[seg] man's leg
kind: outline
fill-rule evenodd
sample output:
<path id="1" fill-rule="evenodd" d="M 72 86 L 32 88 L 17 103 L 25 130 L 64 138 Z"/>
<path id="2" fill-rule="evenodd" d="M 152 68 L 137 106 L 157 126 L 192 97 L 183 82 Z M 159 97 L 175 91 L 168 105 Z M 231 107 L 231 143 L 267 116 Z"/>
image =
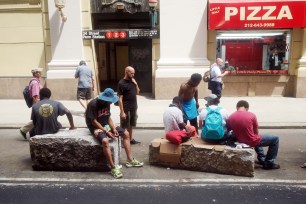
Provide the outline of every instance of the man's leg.
<path id="1" fill-rule="evenodd" d="M 27 139 L 26 136 L 27 133 L 31 131 L 34 127 L 33 121 L 28 122 L 25 126 L 24 126 L 19 129 L 20 133 L 23 137 L 25 139 Z"/>
<path id="2" fill-rule="evenodd" d="M 196 131 L 198 135 L 198 125 L 197 118 L 193 118 L 195 119 L 189 120 L 190 121 L 190 125 L 194 126 L 196 130 Z M 185 124 L 186 124 L 186 123 L 185 122 Z"/>
<path id="3" fill-rule="evenodd" d="M 263 147 L 268 146 L 268 150 L 265 159 L 265 163 L 263 167 L 265 169 L 275 169 L 279 168 L 279 165 L 274 163 L 278 153 L 279 143 L 279 139 L 277 136 L 269 135 L 262 135 L 262 139 L 260 143 L 256 146 Z"/>
<path id="4" fill-rule="evenodd" d="M 138 119 L 137 111 L 135 110 L 133 111 L 128 111 L 126 120 L 126 124 L 127 130 L 129 134 L 130 142 L 130 144 L 134 145 L 135 144 L 139 144 L 140 142 L 135 140 L 134 138 L 133 140 L 133 127 L 135 127 L 137 123 L 137 117 Z"/>
<path id="5" fill-rule="evenodd" d="M 84 108 L 85 110 L 87 108 L 87 104 L 88 104 L 87 100 L 79 98 L 79 100 L 78 100 L 80 103 Z"/>
<path id="6" fill-rule="evenodd" d="M 126 154 L 128 161 L 131 161 L 133 159 L 131 153 L 130 138 L 129 133 L 126 129 L 123 134 L 121 133 L 123 140 L 123 144 Z"/>
<path id="7" fill-rule="evenodd" d="M 128 131 L 123 129 L 124 128 L 118 127 L 116 128 L 120 136 L 122 137 L 123 141 L 123 146 L 124 146 L 127 158 L 126 167 L 141 167 L 143 166 L 143 162 L 140 162 L 134 158 L 133 157 L 131 151 L 130 137 Z"/>
<path id="8" fill-rule="evenodd" d="M 86 96 L 86 89 L 84 88 L 78 88 L 77 91 L 77 98 L 80 103 L 84 108 L 86 110 L 88 102 L 87 103 Z"/>
<path id="9" fill-rule="evenodd" d="M 123 176 L 123 175 L 120 168 L 115 166 L 114 161 L 113 163 L 112 155 L 109 143 L 108 138 L 105 132 L 102 131 L 98 129 L 94 131 L 94 135 L 102 144 L 102 150 L 106 159 L 108 163 L 111 168 L 111 174 L 116 178 L 122 178 Z"/>
<path id="10" fill-rule="evenodd" d="M 262 165 L 264 165 L 264 163 L 266 156 L 264 152 L 264 148 L 260 146 L 256 146 L 255 148 L 256 154 L 257 152 L 257 156 L 258 162 Z"/>

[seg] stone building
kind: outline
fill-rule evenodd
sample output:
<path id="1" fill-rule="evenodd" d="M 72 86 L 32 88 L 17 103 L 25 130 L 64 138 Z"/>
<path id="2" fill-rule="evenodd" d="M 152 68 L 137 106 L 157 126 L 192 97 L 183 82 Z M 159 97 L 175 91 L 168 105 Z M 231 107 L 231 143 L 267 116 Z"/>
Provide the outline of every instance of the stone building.
<path id="1" fill-rule="evenodd" d="M 156 0 L 18 0 L 12 1 L 0 0 L 0 52 L 2 67 L 0 71 L 0 97 L 4 99 L 13 99 L 22 98 L 21 91 L 31 77 L 31 67 L 43 67 L 43 80 L 52 91 L 53 98 L 75 100 L 77 81 L 74 77 L 74 72 L 80 60 L 85 60 L 95 73 L 97 92 L 101 91 L 106 87 L 116 88 L 116 84 L 123 76 L 125 66 L 132 65 L 136 70 L 136 78 L 142 91 L 157 99 L 170 99 L 177 94 L 180 84 L 193 73 L 204 73 L 218 56 L 228 61 L 236 70 L 224 79 L 226 85 L 223 96 L 271 96 L 306 97 L 304 89 L 306 82 L 306 21 L 301 12 L 305 13 L 306 1 L 291 1 L 293 0 L 267 2 L 262 0 L 254 1 L 250 0 L 244 1 L 244 5 L 239 5 L 243 1 L 233 0 L 229 6 L 227 0 L 198 0 L 158 1 L 156 8 L 152 4 Z M 268 57 L 276 48 L 282 54 L 280 69 L 270 71 L 268 64 Z M 199 98 L 208 94 L 207 84 L 202 82 L 199 87 Z M 279 19 L 284 23 L 278 25 Z M 255 39 L 254 34 L 260 34 Z M 238 48 L 244 48 L 238 53 Z M 243 61 L 242 56 L 247 60 Z"/>

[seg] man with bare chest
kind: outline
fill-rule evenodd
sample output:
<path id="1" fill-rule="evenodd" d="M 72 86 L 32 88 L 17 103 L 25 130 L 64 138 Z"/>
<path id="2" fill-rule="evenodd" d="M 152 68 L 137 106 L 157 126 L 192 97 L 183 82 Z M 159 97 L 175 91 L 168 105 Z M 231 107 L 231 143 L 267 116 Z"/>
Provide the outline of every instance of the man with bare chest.
<path id="1" fill-rule="evenodd" d="M 198 124 L 197 120 L 199 103 L 198 102 L 198 86 L 202 79 L 202 78 L 201 74 L 195 73 L 193 74 L 192 74 L 189 80 L 181 84 L 179 92 L 178 95 L 179 96 L 182 103 L 182 108 L 184 115 L 184 123 L 188 124 L 187 123 L 188 119 L 190 123 L 190 125 L 194 126 L 198 134 Z"/>

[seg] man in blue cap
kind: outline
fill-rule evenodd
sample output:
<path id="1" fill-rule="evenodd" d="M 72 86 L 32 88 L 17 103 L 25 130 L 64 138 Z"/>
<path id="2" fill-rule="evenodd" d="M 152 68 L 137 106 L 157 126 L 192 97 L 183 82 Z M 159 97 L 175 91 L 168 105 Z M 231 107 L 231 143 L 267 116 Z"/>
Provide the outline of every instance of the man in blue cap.
<path id="1" fill-rule="evenodd" d="M 103 151 L 107 161 L 111 168 L 111 174 L 116 178 L 122 178 L 121 167 L 115 166 L 114 162 L 112 158 L 111 151 L 109 143 L 109 138 L 114 138 L 120 136 L 123 138 L 123 145 L 125 149 L 127 157 L 126 167 L 142 167 L 144 163 L 138 161 L 134 158 L 132 156 L 130 142 L 130 137 L 128 131 L 114 124 L 111 118 L 110 105 L 118 101 L 118 97 L 111 88 L 106 88 L 98 97 L 89 102 L 85 113 L 86 121 L 87 126 L 92 134 L 102 143 Z"/>

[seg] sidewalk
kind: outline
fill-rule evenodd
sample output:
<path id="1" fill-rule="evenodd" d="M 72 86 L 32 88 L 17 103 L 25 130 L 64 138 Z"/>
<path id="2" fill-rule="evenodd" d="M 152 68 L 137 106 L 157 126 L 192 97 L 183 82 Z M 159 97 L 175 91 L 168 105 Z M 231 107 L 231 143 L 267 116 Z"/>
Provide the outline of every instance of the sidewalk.
<path id="1" fill-rule="evenodd" d="M 220 105 L 226 109 L 231 113 L 235 111 L 236 103 L 240 100 L 247 100 L 250 105 L 250 111 L 256 114 L 257 116 L 260 128 L 306 128 L 306 98 L 271 97 L 222 97 Z M 171 102 L 171 100 L 157 100 L 144 96 L 138 96 L 138 116 L 137 128 L 156 129 L 162 129 L 163 125 L 162 116 L 165 109 Z M 4 100 L 0 100 L 0 128 L 18 128 L 22 126 L 30 120 L 31 109 L 27 107 L 23 99 L 17 100 Z M 78 127 L 86 127 L 84 116 L 84 110 L 78 101 L 60 101 L 72 112 L 75 124 Z M 112 105 L 111 112 L 113 121 L 118 124 L 119 122 L 119 108 Z M 59 120 L 65 128 L 69 126 L 68 119 L 64 116 L 59 118 Z M 200 99 L 200 108 L 203 108 L 205 103 L 204 99 Z"/>
<path id="2" fill-rule="evenodd" d="M 222 97 L 220 105 L 225 108 L 231 113 L 235 110 L 236 103 L 240 100 L 247 100 L 250 104 L 250 110 L 257 115 L 259 123 L 261 129 L 268 128 L 275 128 L 275 130 L 261 130 L 261 132 L 268 132 L 280 136 L 280 149 L 277 161 L 281 165 L 281 169 L 277 171 L 265 171 L 255 166 L 255 177 L 251 178 L 192 171 L 180 170 L 154 166 L 149 164 L 149 159 L 148 150 L 150 142 L 155 138 L 163 134 L 162 116 L 166 107 L 170 104 L 171 100 L 156 100 L 143 96 L 138 96 L 138 101 L 139 107 L 138 111 L 139 117 L 136 131 L 134 136 L 141 141 L 141 144 L 133 146 L 133 152 L 134 156 L 145 163 L 144 167 L 131 170 L 126 168 L 123 169 L 124 177 L 120 182 L 143 183 L 165 182 L 216 183 L 221 182 L 238 183 L 242 182 L 249 183 L 267 183 L 272 182 L 277 183 L 300 184 L 306 185 L 305 172 L 300 166 L 305 160 L 305 155 L 306 143 L 300 137 L 305 135 L 306 123 L 306 99 L 289 98 L 281 97 Z M 27 108 L 24 100 L 0 100 L 0 126 L 3 130 L 0 139 L 0 149 L 2 153 L 0 157 L 0 161 L 5 165 L 0 170 L 0 182 L 60 182 L 65 181 L 70 182 L 119 182 L 112 178 L 109 173 L 93 172 L 78 172 L 32 171 L 31 164 L 29 147 L 27 140 L 23 140 L 16 129 L 22 126 L 30 120 L 31 109 Z M 78 127 L 85 127 L 84 110 L 78 101 L 61 101 L 73 114 L 75 125 Z M 119 107 L 112 106 L 112 117 L 115 123 L 119 124 Z M 69 124 L 66 116 L 58 118 L 66 128 Z M 201 107 L 204 107 L 205 102 L 201 98 L 200 103 Z M 123 153 L 121 160 L 126 161 L 125 153 Z M 289 128 L 280 133 L 279 128 Z"/>

